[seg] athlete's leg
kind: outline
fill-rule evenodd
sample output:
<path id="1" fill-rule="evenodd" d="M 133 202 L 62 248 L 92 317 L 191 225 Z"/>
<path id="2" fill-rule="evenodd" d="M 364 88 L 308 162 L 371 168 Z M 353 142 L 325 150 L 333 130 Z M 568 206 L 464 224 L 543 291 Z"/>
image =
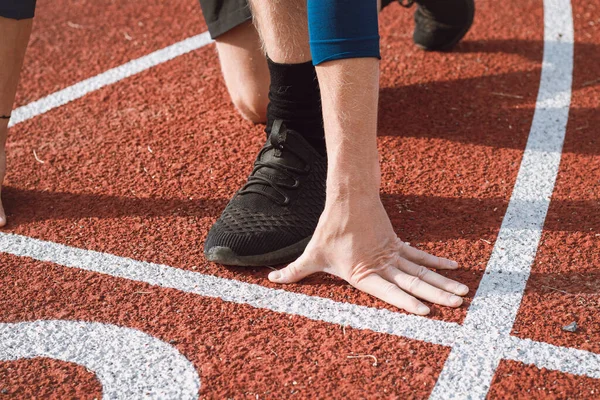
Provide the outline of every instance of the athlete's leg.
<path id="1" fill-rule="evenodd" d="M 266 116 L 268 101 L 268 94 L 270 79 L 267 63 L 257 31 L 251 21 L 246 21 L 225 33 L 215 38 L 216 46 L 218 52 L 224 80 L 233 103 L 244 118 L 255 123 L 266 122 Z"/>
<path id="2" fill-rule="evenodd" d="M 21 69 L 32 26 L 32 18 L 18 20 L 13 18 L 24 16 L 30 16 L 22 13 L 16 15 L 8 10 L 4 10 L 0 9 L 0 15 L 6 15 L 12 18 L 7 18 L 0 16 L 0 120 L 0 196 L 1 194 L 1 186 L 3 182 L 6 171 L 6 163 L 5 144 L 7 137 L 9 118 L 12 110 Z M 6 216 L 0 199 L 0 226 L 6 225 Z"/>
<path id="3" fill-rule="evenodd" d="M 242 116 L 249 121 L 256 123 L 266 122 L 267 106 L 269 102 L 268 96 L 270 77 L 268 66 L 258 33 L 252 21 L 245 21 L 214 38 L 219 57 L 224 80 L 233 103 Z M 271 58 L 276 62 L 297 64 L 304 61 L 295 62 L 280 58 L 275 53 Z M 209 6 L 205 4 L 211 0 L 203 0 L 204 6 L 207 10 L 210 14 Z M 305 58 L 304 62 L 311 60 L 310 55 L 296 59 Z M 303 51 L 307 52 L 310 48 L 306 47 Z M 223 3 L 231 0 L 219 0 Z M 378 0 L 378 8 L 382 1 Z M 387 0 L 388 4 L 393 0 Z"/>
<path id="4" fill-rule="evenodd" d="M 269 73 L 265 56 L 262 50 L 260 40 L 257 32 L 251 21 L 252 17 L 247 0 L 199 0 L 211 37 L 215 40 L 224 80 L 233 103 L 243 117 L 255 123 L 266 122 L 266 110 L 268 102 Z"/>
<path id="5" fill-rule="evenodd" d="M 269 137 L 255 164 L 255 168 L 248 181 L 227 206 L 223 213 L 210 230 L 205 245 L 205 254 L 209 260 L 224 264 L 243 265 L 261 265 L 278 264 L 294 260 L 302 253 L 316 226 L 325 202 L 326 159 L 319 90 L 315 70 L 311 62 L 307 26 L 297 24 L 298 18 L 306 18 L 306 3 L 299 2 L 282 14 L 277 14 L 277 9 L 267 18 L 275 18 L 278 22 L 278 29 L 284 31 L 289 30 L 294 33 L 282 35 L 282 40 L 269 56 L 268 64 L 270 75 L 269 100 L 266 131 Z M 260 25 L 265 15 L 258 14 L 255 21 Z"/>

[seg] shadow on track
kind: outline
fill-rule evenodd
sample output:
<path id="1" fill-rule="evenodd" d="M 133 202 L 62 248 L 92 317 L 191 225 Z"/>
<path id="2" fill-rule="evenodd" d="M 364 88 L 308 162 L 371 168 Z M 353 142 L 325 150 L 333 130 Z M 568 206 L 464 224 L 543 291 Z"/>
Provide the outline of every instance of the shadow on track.
<path id="1" fill-rule="evenodd" d="M 535 70 L 492 75 L 446 81 L 436 81 L 413 85 L 393 87 L 382 87 L 380 96 L 379 136 L 400 137 L 435 138 L 458 142 L 501 148 L 524 149 L 534 113 L 534 106 L 539 86 L 541 68 L 536 66 Z M 583 107 L 573 103 L 570 111 L 565 152 L 588 154 L 600 154 L 600 140 L 593 131 L 600 123 L 600 114 L 595 106 Z M 452 53 L 496 53 L 517 54 L 529 60 L 541 62 L 543 43 L 539 41 L 507 40 L 491 40 L 487 41 L 464 41 Z M 573 96 L 579 90 L 586 90 L 600 86 L 600 80 L 594 69 L 587 66 L 600 64 L 600 45 L 578 42 L 575 46 L 575 72 L 573 84 Z M 445 68 L 446 64 L 440 64 L 440 68 Z"/>
<path id="2" fill-rule="evenodd" d="M 160 217 L 192 217 L 201 218 L 218 216 L 227 203 L 228 199 L 172 199 L 123 197 L 106 195 L 25 190 L 8 186 L 3 188 L 2 197 L 5 206 L 8 211 L 9 228 L 24 224 L 45 221 L 70 220 L 77 220 L 89 218 L 102 219 L 112 219 L 135 216 L 147 218 Z"/>

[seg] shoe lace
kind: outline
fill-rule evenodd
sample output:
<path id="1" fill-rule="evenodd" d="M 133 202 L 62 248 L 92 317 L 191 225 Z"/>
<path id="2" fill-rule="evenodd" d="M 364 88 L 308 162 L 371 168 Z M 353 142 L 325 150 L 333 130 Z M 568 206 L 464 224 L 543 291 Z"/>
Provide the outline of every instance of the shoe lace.
<path id="1" fill-rule="evenodd" d="M 311 168 L 309 163 L 299 154 L 288 147 L 284 148 L 283 144 L 273 144 L 273 140 L 269 140 L 269 144 L 262 149 L 258 156 L 251 174 L 246 183 L 237 194 L 242 194 L 253 193 L 262 195 L 281 205 L 289 205 L 290 199 L 284 189 L 294 189 L 298 188 L 300 184 L 299 175 L 307 175 Z M 260 160 L 263 154 L 271 150 L 282 153 L 284 151 L 290 152 L 300 159 L 304 164 L 305 168 L 298 168 L 270 161 L 264 161 Z M 269 168 L 280 172 L 288 178 L 293 179 L 294 183 L 290 184 L 283 182 L 276 182 L 268 177 L 263 175 L 255 175 L 263 168 Z M 255 186 L 266 186 L 270 187 L 282 197 L 279 197 L 268 191 L 260 190 Z"/>

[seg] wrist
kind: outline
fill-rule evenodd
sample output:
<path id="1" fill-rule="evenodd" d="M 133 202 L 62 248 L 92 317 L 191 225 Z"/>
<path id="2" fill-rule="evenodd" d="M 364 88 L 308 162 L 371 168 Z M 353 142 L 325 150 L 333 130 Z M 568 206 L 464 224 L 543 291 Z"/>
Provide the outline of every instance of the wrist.
<path id="1" fill-rule="evenodd" d="M 326 190 L 327 196 L 341 200 L 350 197 L 361 197 L 359 198 L 371 197 L 378 198 L 381 179 L 380 167 L 377 159 L 373 162 L 368 163 L 359 161 L 333 162 L 329 162 L 327 178 L 327 185 Z"/>
<path id="2" fill-rule="evenodd" d="M 354 206 L 370 206 L 376 203 L 380 202 L 379 191 L 379 174 L 375 177 L 358 177 L 354 174 L 349 176 L 338 176 L 334 177 L 328 176 L 326 192 L 326 205 L 333 205 L 346 204 Z"/>

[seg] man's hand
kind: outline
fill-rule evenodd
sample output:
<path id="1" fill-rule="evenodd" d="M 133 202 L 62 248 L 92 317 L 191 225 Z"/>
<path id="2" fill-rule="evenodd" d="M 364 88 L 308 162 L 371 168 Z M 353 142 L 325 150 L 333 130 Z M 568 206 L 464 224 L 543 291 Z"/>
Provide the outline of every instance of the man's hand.
<path id="1" fill-rule="evenodd" d="M 340 201 L 329 202 L 320 220 L 312 239 L 301 257 L 283 269 L 269 273 L 269 280 L 279 283 L 294 283 L 315 272 L 326 272 L 344 279 L 356 288 L 395 306 L 415 314 L 426 315 L 431 310 L 418 299 L 456 308 L 462 304 L 462 297 L 470 291 L 467 286 L 436 273 L 428 269 L 456 269 L 459 265 L 454 261 L 434 256 L 414 248 L 403 242 L 396 236 L 388 217 L 379 199 L 345 199 Z"/>

